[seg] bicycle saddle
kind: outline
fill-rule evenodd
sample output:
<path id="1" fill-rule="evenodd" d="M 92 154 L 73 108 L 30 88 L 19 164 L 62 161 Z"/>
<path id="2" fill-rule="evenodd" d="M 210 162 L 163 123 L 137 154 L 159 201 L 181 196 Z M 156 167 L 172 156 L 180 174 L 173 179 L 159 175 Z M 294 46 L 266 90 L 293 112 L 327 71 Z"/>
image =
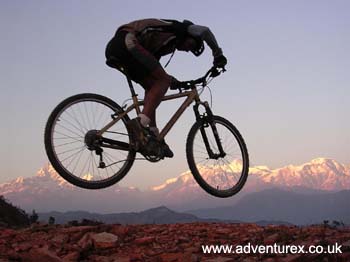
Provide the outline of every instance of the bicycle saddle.
<path id="1" fill-rule="evenodd" d="M 109 56 L 111 57 L 107 58 L 106 63 L 108 66 L 116 69 L 122 71 L 126 70 L 124 69 L 122 64 L 123 64 L 119 59 L 113 56 Z"/>

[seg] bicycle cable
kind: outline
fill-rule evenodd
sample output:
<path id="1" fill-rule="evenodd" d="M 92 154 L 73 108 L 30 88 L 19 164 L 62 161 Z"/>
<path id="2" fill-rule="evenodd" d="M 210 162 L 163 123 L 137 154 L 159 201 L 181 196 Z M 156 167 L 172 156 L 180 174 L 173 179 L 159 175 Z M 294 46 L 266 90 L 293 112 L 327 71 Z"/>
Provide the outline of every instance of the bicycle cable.
<path id="1" fill-rule="evenodd" d="M 212 78 L 207 81 L 205 86 L 203 86 L 199 92 L 199 97 L 204 91 L 206 86 L 208 88 L 210 96 L 210 108 L 212 108 L 212 99 L 213 101 L 212 93 L 211 89 L 208 84 L 214 79 Z"/>
<path id="2" fill-rule="evenodd" d="M 212 97 L 212 93 L 211 88 L 207 85 L 210 95 L 210 108 L 212 108 L 212 99 L 213 101 Z"/>
<path id="3" fill-rule="evenodd" d="M 128 105 L 125 103 L 128 102 L 130 100 L 131 102 L 132 98 L 127 98 L 129 99 L 124 100 L 122 104 L 122 108 L 123 108 Z"/>
<path id="4" fill-rule="evenodd" d="M 164 68 L 166 68 L 170 62 L 172 58 L 174 55 L 176 49 L 175 48 L 171 55 L 169 59 L 165 65 Z"/>

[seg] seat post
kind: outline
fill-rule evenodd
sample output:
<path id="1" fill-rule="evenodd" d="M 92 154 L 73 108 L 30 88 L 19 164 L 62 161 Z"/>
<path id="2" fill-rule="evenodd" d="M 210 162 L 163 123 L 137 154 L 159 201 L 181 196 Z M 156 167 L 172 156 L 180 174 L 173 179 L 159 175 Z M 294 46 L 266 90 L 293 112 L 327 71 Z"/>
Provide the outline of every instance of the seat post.
<path id="1" fill-rule="evenodd" d="M 135 109 L 138 115 L 139 114 L 141 113 L 139 105 L 137 96 L 138 96 L 135 91 L 131 80 L 127 73 L 124 75 L 126 75 L 127 81 L 131 92 L 133 103 L 135 107 Z"/>

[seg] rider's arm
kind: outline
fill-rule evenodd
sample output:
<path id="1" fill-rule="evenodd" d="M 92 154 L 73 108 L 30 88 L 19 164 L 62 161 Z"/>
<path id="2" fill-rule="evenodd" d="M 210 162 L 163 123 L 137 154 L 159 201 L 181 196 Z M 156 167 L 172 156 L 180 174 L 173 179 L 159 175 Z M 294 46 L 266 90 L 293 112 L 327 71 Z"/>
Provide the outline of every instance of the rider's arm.
<path id="1" fill-rule="evenodd" d="M 208 27 L 199 25 L 190 25 L 187 30 L 189 34 L 195 37 L 199 37 L 204 40 L 211 49 L 214 57 L 218 57 L 218 56 L 222 55 L 222 49 L 219 47 L 215 37 Z"/>

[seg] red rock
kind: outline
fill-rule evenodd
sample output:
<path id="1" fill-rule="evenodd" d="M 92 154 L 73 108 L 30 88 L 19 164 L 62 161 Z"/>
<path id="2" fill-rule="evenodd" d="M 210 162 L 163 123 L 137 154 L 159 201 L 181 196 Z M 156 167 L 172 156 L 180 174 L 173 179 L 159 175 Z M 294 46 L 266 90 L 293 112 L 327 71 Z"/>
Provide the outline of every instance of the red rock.
<path id="1" fill-rule="evenodd" d="M 118 238 L 119 237 L 115 235 L 110 233 L 104 232 L 96 234 L 94 234 L 90 235 L 93 242 L 94 247 L 103 249 L 106 248 L 112 248 L 116 246 L 117 244 Z"/>
<path id="2" fill-rule="evenodd" d="M 188 237 L 180 236 L 178 239 L 178 243 L 186 243 L 191 241 Z"/>
<path id="3" fill-rule="evenodd" d="M 346 248 L 350 249 L 350 239 L 347 241 L 342 243 L 342 245 L 345 249 Z"/>
<path id="4" fill-rule="evenodd" d="M 64 228 L 60 231 L 62 231 L 62 233 L 66 233 L 69 234 L 77 232 L 81 233 L 82 232 L 86 232 L 91 231 L 97 227 L 93 226 L 77 226 L 75 227 L 70 227 Z"/>
<path id="5" fill-rule="evenodd" d="M 11 229 L 1 229 L 0 232 L 0 238 L 5 238 L 10 237 L 16 234 L 16 231 Z"/>
<path id="6" fill-rule="evenodd" d="M 231 262 L 236 261 L 235 259 L 227 257 L 225 257 L 219 256 L 221 257 L 217 257 L 210 259 L 205 260 L 205 262 Z M 246 259 L 245 261 L 247 261 Z"/>
<path id="7" fill-rule="evenodd" d="M 92 233 L 87 233 L 77 242 L 79 243 L 77 243 L 79 247 L 84 250 L 88 249 L 92 246 L 93 242 L 91 236 Z"/>
<path id="8" fill-rule="evenodd" d="M 110 258 L 106 256 L 92 255 L 93 256 L 89 256 L 89 260 L 87 261 L 96 262 L 108 262 L 115 261 Z M 119 261 L 118 259 L 117 261 Z"/>
<path id="9" fill-rule="evenodd" d="M 278 233 L 276 233 L 274 234 L 269 236 L 264 239 L 264 244 L 267 245 L 272 245 L 276 243 L 277 243 L 277 242 L 279 239 L 280 238 Z"/>
<path id="10" fill-rule="evenodd" d="M 129 230 L 129 228 L 125 226 L 113 226 L 113 227 L 110 232 L 111 233 L 116 235 L 121 238 L 124 238 L 127 234 L 128 236 Z"/>
<path id="11" fill-rule="evenodd" d="M 202 249 L 198 247 L 196 247 L 190 246 L 192 247 L 188 247 L 184 249 L 185 252 L 192 253 L 197 253 L 202 251 Z"/>
<path id="12" fill-rule="evenodd" d="M 63 261 L 66 262 L 74 262 L 79 260 L 80 256 L 80 252 L 75 251 L 73 252 L 72 252 L 63 257 Z"/>
<path id="13" fill-rule="evenodd" d="M 23 242 L 25 243 L 21 243 L 17 245 L 15 246 L 17 247 L 13 247 L 16 252 L 28 251 L 28 250 L 32 248 L 32 244 L 29 242 Z"/>
<path id="14" fill-rule="evenodd" d="M 31 249 L 29 253 L 25 253 L 20 255 L 22 260 L 28 262 L 36 262 L 41 261 L 50 262 L 62 262 L 62 260 L 53 252 L 49 250 L 47 246 L 44 247 L 39 249 Z"/>
<path id="15" fill-rule="evenodd" d="M 144 257 L 142 254 L 135 252 L 132 254 L 130 254 L 130 262 L 144 261 L 143 260 L 143 256 Z"/>
<path id="16" fill-rule="evenodd" d="M 125 255 L 121 256 L 117 255 L 113 255 L 114 260 L 111 261 L 116 262 L 129 262 L 131 261 L 129 256 L 123 256 Z"/>
<path id="17" fill-rule="evenodd" d="M 71 229 L 63 226 L 51 227 L 44 226 L 31 229 L 0 231 L 0 257 L 6 261 L 38 261 L 37 257 L 44 258 L 44 262 L 59 261 L 70 262 L 82 260 L 89 261 L 117 261 L 121 262 L 132 261 L 138 261 L 159 262 L 168 260 L 189 262 L 213 260 L 218 262 L 219 254 L 206 255 L 202 253 L 201 244 L 220 244 L 243 245 L 249 242 L 253 244 L 274 243 L 278 241 L 281 244 L 295 244 L 312 245 L 323 243 L 325 239 L 329 244 L 337 243 L 343 246 L 343 254 L 333 254 L 334 261 L 350 261 L 350 228 L 332 229 L 326 229 L 321 226 L 298 227 L 278 226 L 261 227 L 253 224 L 190 223 L 189 223 L 187 224 L 159 225 L 131 225 L 125 226 L 115 225 L 73 227 Z M 282 261 L 298 261 L 303 258 L 312 261 L 318 260 L 325 255 L 318 255 L 306 254 L 301 257 L 296 255 L 289 254 L 285 256 L 263 256 L 255 254 L 238 254 L 233 257 L 239 261 L 258 261 L 262 259 L 269 262 Z M 101 241 L 100 247 L 96 235 L 114 235 L 113 241 Z M 222 254 L 222 260 L 226 261 L 227 257 Z M 327 237 L 326 232 L 332 232 Z"/>
<path id="18" fill-rule="evenodd" d="M 180 262 L 184 261 L 182 260 L 183 256 L 181 253 L 163 253 L 163 254 L 159 256 L 161 260 L 161 261 L 168 262 L 175 262 L 180 261 L 178 262 L 182 261 Z"/>
<path id="19" fill-rule="evenodd" d="M 340 260 L 338 261 L 350 261 L 350 252 L 348 252 L 346 253 L 340 254 L 339 256 Z"/>
<path id="20" fill-rule="evenodd" d="M 57 244 L 63 245 L 64 244 L 68 241 L 69 237 L 68 234 L 59 234 L 55 236 L 51 239 L 51 242 L 53 242 Z"/>
<path id="21" fill-rule="evenodd" d="M 285 258 L 281 259 L 281 261 L 286 262 L 295 262 L 300 261 L 301 257 L 302 259 L 303 254 L 289 254 L 291 255 L 287 255 Z M 314 260 L 309 260 L 312 261 Z"/>
<path id="22" fill-rule="evenodd" d="M 135 239 L 134 242 L 136 244 L 142 245 L 146 245 L 154 242 L 155 241 L 155 237 L 153 236 L 149 236 L 151 237 L 144 237 Z"/>
<path id="23" fill-rule="evenodd" d="M 156 251 L 153 247 L 153 249 L 148 249 L 145 251 L 145 255 L 151 257 L 157 256 L 165 252 L 164 251 L 163 249 L 156 249 Z"/>

